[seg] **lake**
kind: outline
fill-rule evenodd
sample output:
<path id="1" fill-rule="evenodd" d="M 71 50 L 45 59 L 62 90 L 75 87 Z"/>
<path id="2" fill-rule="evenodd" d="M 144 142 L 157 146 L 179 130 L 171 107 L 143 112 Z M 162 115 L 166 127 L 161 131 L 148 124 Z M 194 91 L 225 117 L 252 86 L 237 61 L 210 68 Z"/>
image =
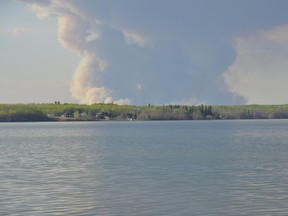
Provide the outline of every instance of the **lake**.
<path id="1" fill-rule="evenodd" d="M 288 209 L 288 120 L 234 120 L 216 121 L 163 121 L 91 122 L 58 122 L 36 123 L 4 123 L 0 125 L 0 215 L 18 216 L 45 215 L 124 215 L 161 215 L 166 216 L 211 215 L 215 216 L 232 215 L 287 215 Z"/>

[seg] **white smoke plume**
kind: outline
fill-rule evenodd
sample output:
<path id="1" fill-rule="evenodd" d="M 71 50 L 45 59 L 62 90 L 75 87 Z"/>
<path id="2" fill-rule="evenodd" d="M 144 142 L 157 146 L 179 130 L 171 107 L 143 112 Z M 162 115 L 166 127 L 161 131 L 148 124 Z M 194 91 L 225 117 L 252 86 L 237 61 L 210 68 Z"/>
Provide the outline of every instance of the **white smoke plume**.
<path id="1" fill-rule="evenodd" d="M 49 0 L 45 1 L 27 0 L 23 1 L 30 3 L 30 8 L 36 13 L 37 17 L 41 18 L 49 16 L 56 16 L 58 20 L 58 39 L 62 46 L 67 49 L 78 54 L 81 59 L 79 64 L 76 69 L 74 75 L 71 85 L 71 89 L 72 97 L 80 102 L 85 104 L 102 103 L 113 103 L 111 95 L 112 91 L 102 86 L 98 86 L 97 83 L 100 79 L 102 73 L 104 73 L 108 65 L 106 61 L 97 54 L 97 50 L 93 47 L 91 43 L 96 42 L 100 37 L 100 27 L 101 23 L 98 21 L 85 15 L 79 9 L 75 7 L 71 1 L 63 0 Z M 118 103 L 130 103 L 130 101 L 126 99 L 120 99 Z M 117 99 L 113 102 L 117 103 Z"/>

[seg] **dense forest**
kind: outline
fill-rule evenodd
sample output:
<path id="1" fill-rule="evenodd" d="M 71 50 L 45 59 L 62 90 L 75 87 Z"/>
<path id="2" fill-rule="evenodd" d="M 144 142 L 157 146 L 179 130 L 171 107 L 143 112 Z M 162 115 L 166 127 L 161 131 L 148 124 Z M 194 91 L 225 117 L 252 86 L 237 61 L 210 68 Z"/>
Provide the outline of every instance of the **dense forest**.
<path id="1" fill-rule="evenodd" d="M 230 106 L 208 105 L 196 105 L 192 106 L 174 105 L 169 105 L 157 106 L 153 105 L 141 106 L 126 105 L 106 104 L 83 105 L 79 104 L 61 104 L 58 102 L 51 104 L 0 104 L 0 122 L 14 122 L 37 121 L 86 121 L 109 120 L 201 120 L 224 119 L 267 119 L 288 118 L 288 105 L 252 105 Z"/>

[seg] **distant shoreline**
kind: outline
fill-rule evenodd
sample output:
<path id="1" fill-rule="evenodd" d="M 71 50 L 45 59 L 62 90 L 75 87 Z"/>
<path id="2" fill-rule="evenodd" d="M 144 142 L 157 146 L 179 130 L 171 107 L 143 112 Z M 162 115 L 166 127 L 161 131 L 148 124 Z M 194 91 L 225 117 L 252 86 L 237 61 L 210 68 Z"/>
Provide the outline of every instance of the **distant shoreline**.
<path id="1" fill-rule="evenodd" d="M 66 121 L 133 121 L 168 120 L 211 120 L 246 119 L 288 119 L 288 104 L 282 105 L 237 105 L 233 106 L 215 105 L 195 105 L 191 106 L 181 105 L 153 105 L 141 106 L 127 105 L 105 104 L 82 105 L 80 104 L 64 104 L 57 103 L 53 104 L 0 104 L 0 122 L 40 122 L 57 121 L 61 122 Z"/>

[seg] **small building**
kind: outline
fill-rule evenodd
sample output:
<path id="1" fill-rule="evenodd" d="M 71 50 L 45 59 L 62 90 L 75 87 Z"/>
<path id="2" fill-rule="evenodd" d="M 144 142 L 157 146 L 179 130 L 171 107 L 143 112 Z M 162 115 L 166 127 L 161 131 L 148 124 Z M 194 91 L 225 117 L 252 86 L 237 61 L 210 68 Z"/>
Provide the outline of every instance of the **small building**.
<path id="1" fill-rule="evenodd" d="M 67 118 L 74 118 L 74 114 L 71 112 L 67 112 L 63 115 Z"/>

